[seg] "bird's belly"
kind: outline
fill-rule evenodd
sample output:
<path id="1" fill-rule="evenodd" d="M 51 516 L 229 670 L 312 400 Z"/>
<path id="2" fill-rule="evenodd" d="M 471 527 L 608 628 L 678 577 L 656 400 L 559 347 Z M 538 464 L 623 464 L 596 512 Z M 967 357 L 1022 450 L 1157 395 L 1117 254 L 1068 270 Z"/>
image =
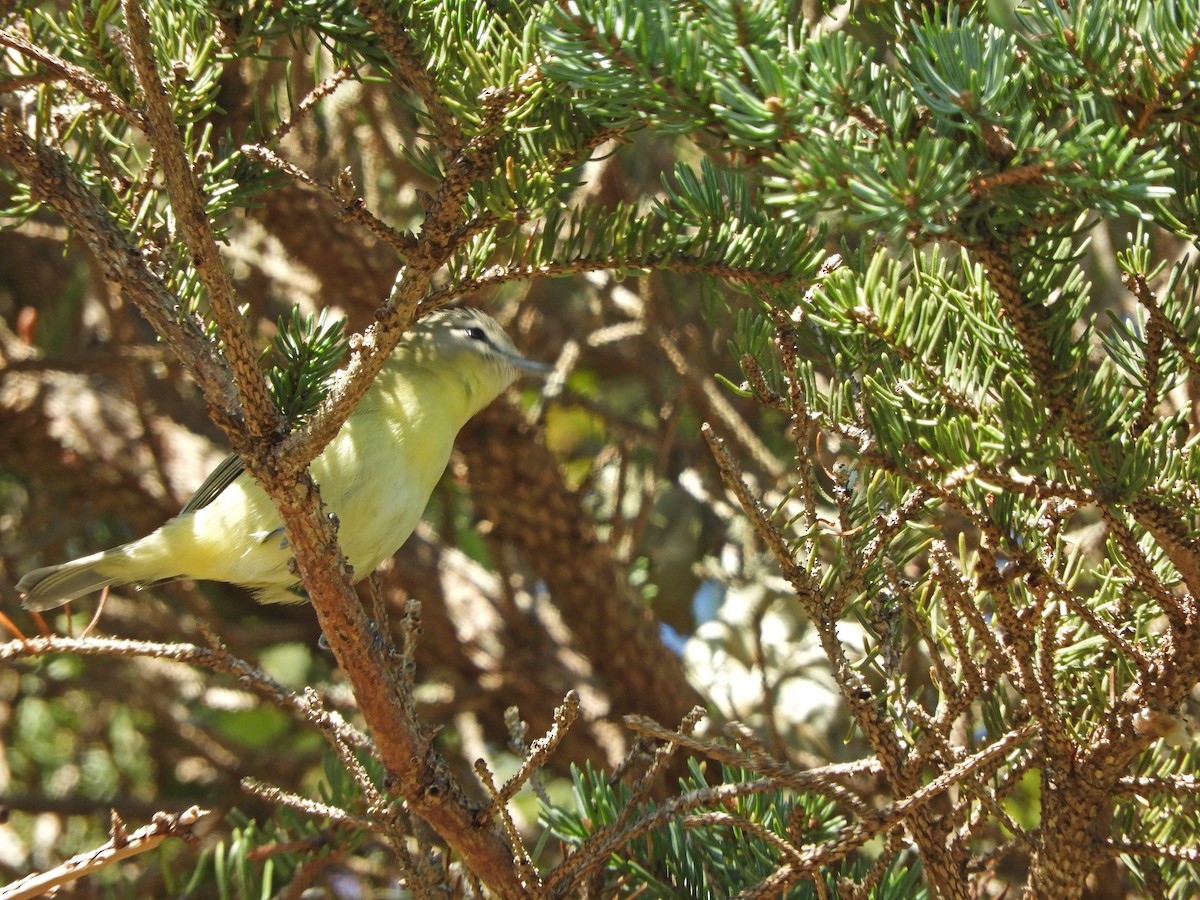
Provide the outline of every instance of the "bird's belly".
<path id="1" fill-rule="evenodd" d="M 391 557 L 410 535 L 423 511 L 436 480 L 423 479 L 428 483 L 414 483 L 424 480 L 410 477 L 393 480 L 384 487 L 358 479 L 344 496 L 330 499 L 329 505 L 339 522 L 338 541 L 357 578 L 365 578 L 384 560 Z"/>
<path id="2" fill-rule="evenodd" d="M 445 427 L 446 423 L 411 417 L 399 402 L 382 404 L 368 396 L 350 417 L 337 437 L 314 462 L 311 470 L 329 510 L 335 514 L 339 523 L 338 540 L 357 579 L 366 578 L 382 561 L 392 556 L 411 534 L 447 464 L 456 430 Z"/>

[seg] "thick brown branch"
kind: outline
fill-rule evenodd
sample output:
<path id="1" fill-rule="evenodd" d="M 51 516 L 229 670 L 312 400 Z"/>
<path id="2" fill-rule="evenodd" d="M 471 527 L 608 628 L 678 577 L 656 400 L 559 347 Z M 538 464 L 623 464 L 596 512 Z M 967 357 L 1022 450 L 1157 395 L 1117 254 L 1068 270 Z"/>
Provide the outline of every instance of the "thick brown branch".
<path id="1" fill-rule="evenodd" d="M 245 318 L 240 314 L 234 290 L 210 226 L 202 190 L 184 147 L 167 91 L 157 70 L 149 23 L 139 0 L 124 0 L 123 7 L 129 33 L 129 48 L 145 104 L 146 128 L 162 170 L 179 229 L 198 273 L 207 290 L 209 303 L 224 344 L 224 355 L 230 365 L 242 415 L 242 427 L 225 429 L 232 448 L 243 455 L 251 469 L 257 472 L 256 458 L 266 447 L 268 441 L 282 432 L 283 422 L 270 397 L 265 378 L 252 347 Z"/>
<path id="2" fill-rule="evenodd" d="M 224 356 L 216 354 L 197 317 L 180 309 L 177 298 L 151 269 L 139 250 L 102 203 L 86 188 L 62 153 L 38 142 L 21 130 L 7 113 L 0 113 L 0 145 L 37 198 L 49 204 L 83 239 L 100 264 L 106 278 L 121 288 L 196 379 L 218 423 L 225 431 L 234 430 L 240 417 L 231 375 Z"/>
<path id="3" fill-rule="evenodd" d="M 391 782 L 390 792 L 405 799 L 411 812 L 427 822 L 463 858 L 465 865 L 501 897 L 520 897 L 523 892 L 506 843 L 459 787 L 416 716 L 412 697 L 404 690 L 391 663 L 373 633 L 362 606 L 353 590 L 329 520 L 322 514 L 311 479 L 306 474 L 291 485 L 265 484 L 285 523 L 290 546 L 325 637 L 353 689 L 360 710 L 374 738 L 378 756 Z"/>

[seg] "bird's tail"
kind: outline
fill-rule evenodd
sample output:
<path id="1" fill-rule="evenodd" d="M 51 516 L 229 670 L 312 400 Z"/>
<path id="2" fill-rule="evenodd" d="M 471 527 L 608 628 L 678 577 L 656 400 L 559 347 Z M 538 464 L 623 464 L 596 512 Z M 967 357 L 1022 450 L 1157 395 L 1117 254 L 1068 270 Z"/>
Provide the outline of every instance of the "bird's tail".
<path id="1" fill-rule="evenodd" d="M 111 585 L 130 583 L 130 579 L 121 577 L 110 567 L 114 557 L 118 556 L 124 548 L 117 548 L 65 563 L 33 570 L 24 575 L 16 586 L 18 592 L 22 594 L 22 604 L 25 609 L 33 611 L 44 611 L 58 607 L 73 599 Z"/>

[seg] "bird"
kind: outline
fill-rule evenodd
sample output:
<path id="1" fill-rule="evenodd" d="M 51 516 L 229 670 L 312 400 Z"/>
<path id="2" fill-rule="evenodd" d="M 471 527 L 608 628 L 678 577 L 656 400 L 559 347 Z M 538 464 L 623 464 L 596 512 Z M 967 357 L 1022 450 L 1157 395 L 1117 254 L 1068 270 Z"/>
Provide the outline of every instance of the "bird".
<path id="1" fill-rule="evenodd" d="M 462 426 L 525 373 L 544 373 L 551 367 L 523 358 L 495 319 L 474 309 L 439 310 L 419 320 L 400 340 L 377 377 L 331 441 L 309 466 L 327 509 L 337 518 L 339 544 L 358 578 L 366 577 L 399 549 L 413 531 L 449 461 L 454 440 Z M 102 552 L 28 572 L 16 585 L 26 610 L 45 611 L 108 586 L 133 585 L 139 587 L 179 579 L 220 581 L 241 585 L 263 603 L 297 603 L 308 599 L 291 561 L 282 521 L 272 502 L 235 455 L 218 466 L 179 513 L 150 535 Z"/>

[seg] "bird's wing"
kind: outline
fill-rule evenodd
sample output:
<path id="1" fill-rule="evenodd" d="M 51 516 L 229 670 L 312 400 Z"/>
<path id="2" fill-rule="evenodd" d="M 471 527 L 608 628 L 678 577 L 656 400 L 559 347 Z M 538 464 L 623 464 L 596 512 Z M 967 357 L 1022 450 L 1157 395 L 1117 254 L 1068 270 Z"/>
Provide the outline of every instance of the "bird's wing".
<path id="1" fill-rule="evenodd" d="M 207 506 L 220 495 L 223 490 L 240 476 L 244 470 L 244 465 L 238 454 L 231 454 L 224 459 L 210 474 L 187 502 L 181 511 L 180 515 L 197 511 Z"/>

